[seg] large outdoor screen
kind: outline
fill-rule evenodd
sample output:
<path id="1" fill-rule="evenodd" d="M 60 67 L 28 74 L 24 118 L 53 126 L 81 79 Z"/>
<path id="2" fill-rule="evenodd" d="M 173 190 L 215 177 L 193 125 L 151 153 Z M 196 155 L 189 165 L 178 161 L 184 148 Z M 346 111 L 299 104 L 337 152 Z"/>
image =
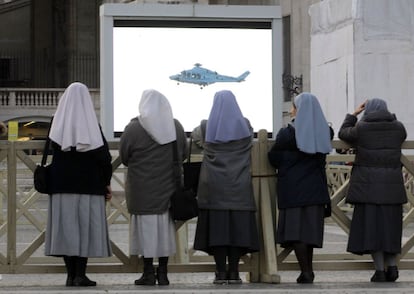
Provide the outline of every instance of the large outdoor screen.
<path id="1" fill-rule="evenodd" d="M 207 119 L 212 106 L 214 94 L 221 90 L 231 90 L 235 95 L 244 116 L 249 119 L 254 130 L 266 129 L 270 134 L 282 126 L 283 93 L 282 88 L 282 30 L 281 11 L 279 6 L 229 5 L 178 5 L 130 3 L 126 4 L 107 3 L 100 6 L 100 69 L 101 75 L 100 86 L 101 102 L 100 119 L 104 135 L 110 139 L 119 135 L 131 119 L 139 115 L 138 107 L 143 91 L 147 89 L 155 89 L 164 94 L 170 102 L 174 115 L 182 124 L 186 132 L 190 132 L 197 127 L 202 119 Z"/>
<path id="2" fill-rule="evenodd" d="M 271 28 L 257 27 L 256 23 L 251 23 L 250 27 L 242 27 L 237 23 L 233 23 L 234 28 L 190 27 L 153 27 L 149 26 L 135 27 L 114 27 L 113 37 L 114 87 L 114 132 L 122 132 L 130 120 L 138 115 L 138 106 L 143 90 L 151 88 L 159 91 L 167 97 L 172 107 L 174 116 L 183 124 L 185 131 L 189 132 L 199 125 L 200 120 L 208 118 L 215 92 L 225 89 L 230 90 L 234 93 L 244 116 L 248 118 L 255 131 L 262 129 L 272 130 L 272 41 Z M 212 75 L 206 74 L 205 79 L 213 83 L 206 85 L 190 71 L 197 65 L 196 69 L 211 71 L 218 75 Z M 247 71 L 251 72 L 241 81 L 222 82 L 222 76 L 236 78 Z M 190 78 L 185 82 L 169 79 L 174 75 L 181 74 L 184 70 Z"/>

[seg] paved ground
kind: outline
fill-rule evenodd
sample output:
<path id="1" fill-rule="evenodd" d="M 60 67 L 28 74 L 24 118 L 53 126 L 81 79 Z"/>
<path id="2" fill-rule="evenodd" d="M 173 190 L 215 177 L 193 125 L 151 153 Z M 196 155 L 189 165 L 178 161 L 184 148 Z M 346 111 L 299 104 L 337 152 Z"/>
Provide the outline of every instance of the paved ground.
<path id="1" fill-rule="evenodd" d="M 374 271 L 316 271 L 315 283 L 311 285 L 300 285 L 296 283 L 297 271 L 280 271 L 281 280 L 280 284 L 247 283 L 244 274 L 242 277 L 245 283 L 241 285 L 224 285 L 218 286 L 212 284 L 213 273 L 175 273 L 169 274 L 171 285 L 164 287 L 146 287 L 133 285 L 133 281 L 138 278 L 138 274 L 96 274 L 92 273 L 87 276 L 97 281 L 98 286 L 91 288 L 76 288 L 63 286 L 66 278 L 64 274 L 3 274 L 0 283 L 0 294 L 54 294 L 59 293 L 70 294 L 74 293 L 97 294 L 167 293 L 184 294 L 197 293 L 204 294 L 211 293 L 218 294 L 277 293 L 291 294 L 295 293 L 326 294 L 371 294 L 376 293 L 383 294 L 414 293 L 414 269 L 412 270 L 401 270 L 399 280 L 395 283 L 374 283 L 368 282 Z M 328 223 L 326 229 L 324 248 L 316 250 L 316 253 L 342 253 L 346 251 L 347 236 L 342 230 Z M 111 235 L 117 241 L 128 235 L 126 229 L 118 225 Z M 31 239 L 28 231 L 23 231 L 19 234 L 20 246 L 25 247 Z M 414 224 L 405 229 L 404 240 L 410 236 L 414 230 Z M 124 251 L 128 252 L 128 243 L 119 243 Z M 39 249 L 36 256 L 43 256 L 43 249 Z"/>
<path id="2" fill-rule="evenodd" d="M 65 274 L 53 274 L 27 275 L 23 274 L 15 275 L 3 275 L 0 284 L 0 293 L 42 294 L 69 293 L 101 294 L 164 293 L 188 294 L 193 293 L 208 294 L 206 293 L 224 294 L 236 293 L 240 294 L 255 293 L 259 294 L 266 293 L 309 293 L 313 294 L 320 293 L 344 294 L 349 293 L 361 294 L 370 293 L 390 294 L 399 293 L 414 293 L 414 270 L 402 270 L 398 281 L 394 283 L 373 283 L 369 282 L 372 271 L 317 271 L 314 285 L 300 285 L 295 282 L 298 273 L 291 271 L 280 272 L 282 281 L 280 284 L 244 283 L 240 285 L 215 285 L 211 283 L 213 277 L 211 273 L 177 274 L 169 274 L 171 285 L 163 287 L 157 286 L 151 287 L 133 285 L 133 280 L 137 278 L 137 274 L 89 274 L 90 278 L 98 281 L 98 286 L 91 288 L 62 287 L 65 280 Z"/>
<path id="3" fill-rule="evenodd" d="M 218 286 L 212 284 L 213 273 L 191 273 L 169 274 L 171 285 L 164 287 L 142 287 L 133 285 L 133 281 L 138 278 L 138 274 L 88 274 L 90 278 L 97 281 L 98 287 L 89 288 L 63 287 L 66 278 L 64 274 L 2 274 L 0 282 L 0 294 L 50 294 L 63 293 L 68 294 L 77 293 L 94 294 L 171 293 L 182 294 L 197 293 L 203 294 L 212 293 L 218 294 L 277 293 L 343 294 L 352 293 L 357 294 L 414 293 L 414 270 L 400 270 L 400 279 L 395 283 L 374 283 L 368 282 L 374 271 L 317 271 L 314 285 L 300 285 L 295 282 L 299 272 L 293 271 L 280 271 L 281 284 L 260 284 L 247 283 L 245 277 L 243 285 L 228 285 Z M 337 226 L 328 222 L 325 227 L 325 237 L 323 249 L 319 249 L 314 253 L 340 254 L 346 252 L 347 234 Z M 32 226 L 21 224 L 18 229 L 18 244 L 17 248 L 18 254 L 29 245 L 38 234 L 38 230 Z M 127 255 L 128 249 L 128 226 L 124 224 L 110 226 L 110 236 Z M 405 242 L 414 235 L 414 222 L 403 229 L 403 241 Z M 7 251 L 7 241 L 4 236 L 0 241 L 0 253 L 5 255 Z M 192 246 L 194 231 L 194 224 L 189 229 L 189 246 Z M 44 257 L 44 250 L 42 245 L 33 256 L 38 257 Z"/>

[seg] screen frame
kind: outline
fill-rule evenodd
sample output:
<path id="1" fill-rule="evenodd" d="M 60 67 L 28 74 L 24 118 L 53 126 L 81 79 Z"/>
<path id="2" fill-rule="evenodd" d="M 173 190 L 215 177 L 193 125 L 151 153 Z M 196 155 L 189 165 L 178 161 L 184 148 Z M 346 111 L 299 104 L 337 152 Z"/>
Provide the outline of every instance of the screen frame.
<path id="1" fill-rule="evenodd" d="M 282 26 L 282 19 L 280 6 L 271 5 L 267 6 L 256 6 L 187 4 L 174 5 L 139 3 L 117 4 L 107 3 L 100 6 L 100 87 L 101 91 L 100 108 L 100 120 L 103 132 L 107 140 L 115 140 L 114 125 L 114 75 L 113 52 L 113 29 L 117 26 L 137 26 L 148 25 L 159 26 L 175 24 L 179 27 L 197 26 L 197 22 L 201 27 L 222 27 L 232 23 L 249 26 L 250 23 L 253 27 L 258 24 L 270 25 L 272 38 L 272 80 L 273 130 L 266 130 L 273 133 L 282 127 L 283 105 L 283 86 L 282 82 L 283 62 L 282 49 L 283 45 Z"/>

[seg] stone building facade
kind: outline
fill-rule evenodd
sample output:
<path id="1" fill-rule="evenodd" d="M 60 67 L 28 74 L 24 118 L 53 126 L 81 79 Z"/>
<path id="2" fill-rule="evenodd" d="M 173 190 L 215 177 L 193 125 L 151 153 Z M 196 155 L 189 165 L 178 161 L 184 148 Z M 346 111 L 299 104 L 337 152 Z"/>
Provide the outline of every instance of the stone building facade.
<path id="1" fill-rule="evenodd" d="M 0 40 L 0 87 L 62 88 L 74 80 L 82 80 L 92 88 L 99 88 L 99 7 L 102 3 L 115 2 L 132 2 L 125 0 L 118 1 L 80 0 L 44 0 L 40 1 L 28 0 L 4 0 L 0 5 Z M 318 0 L 190 0 L 142 0 L 138 2 L 153 3 L 168 3 L 165 5 L 176 5 L 194 3 L 209 5 L 221 4 L 228 5 L 280 5 L 284 18 L 284 39 L 285 72 L 293 76 L 303 77 L 302 89 L 309 89 L 310 79 L 309 75 L 310 21 L 307 8 Z"/>
<path id="2" fill-rule="evenodd" d="M 0 0 L 0 104 L 3 105 L 10 100 L 1 94 L 2 90 L 10 88 L 49 89 L 64 89 L 70 82 L 78 80 L 83 82 L 90 88 L 99 93 L 100 70 L 99 65 L 99 6 L 104 3 L 125 3 L 134 1 L 122 0 L 44 0 L 40 1 L 30 0 Z M 293 93 L 310 89 L 310 19 L 308 13 L 309 6 L 321 0 L 166 0 L 137 0 L 137 2 L 154 3 L 163 3 L 167 5 L 182 5 L 189 4 L 212 5 L 280 5 L 283 14 L 284 58 L 283 71 L 286 75 L 285 95 L 284 99 L 285 103 L 284 110 L 286 115 L 290 105 L 290 98 Z M 36 109 L 29 107 L 19 107 L 15 118 L 24 123 L 26 115 L 28 120 L 39 118 L 47 119 L 47 113 L 53 114 L 53 107 L 39 109 L 37 105 Z M 0 121 L 5 119 L 4 113 L 6 108 L 0 111 Z M 42 115 L 32 116 L 40 111 Z M 9 114 L 6 119 L 11 119 Z"/>

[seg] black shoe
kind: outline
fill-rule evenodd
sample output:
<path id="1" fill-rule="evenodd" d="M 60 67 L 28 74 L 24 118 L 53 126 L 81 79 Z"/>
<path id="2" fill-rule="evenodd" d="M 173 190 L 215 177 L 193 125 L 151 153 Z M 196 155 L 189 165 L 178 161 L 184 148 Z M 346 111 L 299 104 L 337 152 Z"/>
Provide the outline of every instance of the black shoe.
<path id="1" fill-rule="evenodd" d="M 170 284 L 167 275 L 167 271 L 168 270 L 164 269 L 157 268 L 156 273 L 156 278 L 158 282 L 158 285 L 163 286 L 168 285 Z"/>
<path id="2" fill-rule="evenodd" d="M 371 278 L 371 282 L 387 282 L 386 275 L 385 271 L 376 270 L 374 274 Z"/>
<path id="3" fill-rule="evenodd" d="M 226 272 L 216 272 L 215 274 L 215 278 L 213 282 L 215 284 L 226 284 L 228 283 L 227 274 Z"/>
<path id="4" fill-rule="evenodd" d="M 231 284 L 242 284 L 242 281 L 239 275 L 239 272 L 229 272 L 228 275 L 228 283 Z"/>
<path id="5" fill-rule="evenodd" d="M 153 272 L 144 272 L 140 278 L 134 281 L 134 284 L 137 285 L 146 285 L 151 286 L 155 285 L 156 281 L 155 273 Z"/>
<path id="6" fill-rule="evenodd" d="M 386 276 L 386 280 L 390 282 L 393 282 L 397 280 L 399 276 L 398 266 L 388 266 L 387 270 L 385 274 Z"/>
<path id="7" fill-rule="evenodd" d="M 315 275 L 314 276 L 314 272 L 301 272 L 300 276 L 297 279 L 297 283 L 299 283 L 308 284 L 313 283 Z"/>
<path id="8" fill-rule="evenodd" d="M 95 286 L 98 284 L 94 281 L 92 281 L 86 276 L 80 277 L 78 276 L 73 279 L 73 286 L 87 287 L 91 286 Z"/>

